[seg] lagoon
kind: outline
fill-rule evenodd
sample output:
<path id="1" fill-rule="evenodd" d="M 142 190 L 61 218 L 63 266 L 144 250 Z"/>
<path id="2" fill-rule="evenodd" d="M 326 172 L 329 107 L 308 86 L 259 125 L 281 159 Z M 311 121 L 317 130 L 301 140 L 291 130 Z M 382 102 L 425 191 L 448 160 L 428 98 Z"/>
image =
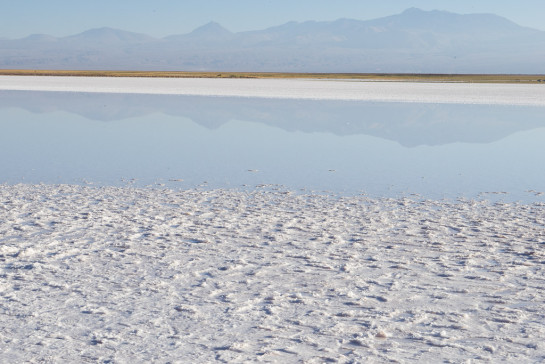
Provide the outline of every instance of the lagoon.
<path id="1" fill-rule="evenodd" d="M 247 188 L 276 185 L 292 190 L 350 195 L 361 194 L 377 197 L 393 197 L 414 194 L 427 198 L 499 198 L 514 201 L 532 201 L 540 199 L 545 188 L 545 171 L 540 166 L 544 157 L 545 130 L 544 107 L 535 105 L 505 104 L 414 102 L 223 96 L 139 94 L 87 92 L 12 91 L 0 91 L 0 163 L 2 167 L 0 183 L 55 183 L 109 185 L 166 186 L 174 188 Z M 266 80 L 245 80 L 259 83 Z"/>

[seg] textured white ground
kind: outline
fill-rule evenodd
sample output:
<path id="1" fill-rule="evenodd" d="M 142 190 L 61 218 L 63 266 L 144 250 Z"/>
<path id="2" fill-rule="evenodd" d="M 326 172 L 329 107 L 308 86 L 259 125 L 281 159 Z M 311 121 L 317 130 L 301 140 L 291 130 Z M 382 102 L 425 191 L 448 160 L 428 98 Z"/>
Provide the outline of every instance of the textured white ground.
<path id="1" fill-rule="evenodd" d="M 511 105 L 545 106 L 545 86 L 538 84 L 483 84 L 461 83 L 368 82 L 333 80 L 293 79 L 217 79 L 195 78 L 138 78 L 33 76 L 0 76 L 0 90 L 62 91 L 69 92 L 131 93 L 148 94 L 174 94 L 181 95 L 249 97 L 300 99 L 349 100 L 392 102 L 410 102 L 472 104 Z"/>
<path id="2" fill-rule="evenodd" d="M 294 362 L 499 362 L 524 363 L 545 361 L 545 203 L 524 205 L 467 201 L 419 201 L 415 199 L 377 199 L 293 194 L 279 190 L 231 191 L 169 190 L 58 185 L 0 185 L 0 363 L 41 363 L 84 362 L 123 363 Z"/>

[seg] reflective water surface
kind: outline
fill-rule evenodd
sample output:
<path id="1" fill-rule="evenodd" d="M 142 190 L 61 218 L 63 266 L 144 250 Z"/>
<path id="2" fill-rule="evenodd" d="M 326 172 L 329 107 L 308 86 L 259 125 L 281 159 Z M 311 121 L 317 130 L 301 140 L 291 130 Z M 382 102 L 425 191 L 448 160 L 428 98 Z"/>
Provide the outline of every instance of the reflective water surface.
<path id="1" fill-rule="evenodd" d="M 417 193 L 427 198 L 462 197 L 531 201 L 545 201 L 545 170 L 542 166 L 545 155 L 545 107 L 535 106 L 480 105 L 311 100 L 159 95 L 0 91 L 0 183 L 92 183 L 98 185 L 166 185 L 170 187 L 190 188 L 198 186 L 238 188 L 273 184 L 296 190 L 350 194 L 364 193 L 373 196 L 396 196 Z"/>

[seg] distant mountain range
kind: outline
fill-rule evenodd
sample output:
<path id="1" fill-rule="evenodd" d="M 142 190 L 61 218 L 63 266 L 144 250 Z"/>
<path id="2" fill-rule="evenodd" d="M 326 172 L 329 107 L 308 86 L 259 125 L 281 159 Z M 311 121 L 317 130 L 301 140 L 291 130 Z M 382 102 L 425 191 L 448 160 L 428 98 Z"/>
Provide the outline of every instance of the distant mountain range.
<path id="1" fill-rule="evenodd" d="M 328 22 L 292 22 L 262 30 L 233 33 L 213 21 L 187 34 L 158 38 L 111 28 L 92 29 L 79 34 L 60 38 L 37 33 L 21 39 L 0 39 L 0 69 L 93 69 L 128 70 L 242 71 L 313 72 L 385 72 L 408 73 L 545 73 L 545 32 L 520 26 L 504 18 L 490 14 L 475 14 L 463 15 L 442 11 L 427 11 L 411 8 L 400 14 L 367 21 L 344 19 Z"/>

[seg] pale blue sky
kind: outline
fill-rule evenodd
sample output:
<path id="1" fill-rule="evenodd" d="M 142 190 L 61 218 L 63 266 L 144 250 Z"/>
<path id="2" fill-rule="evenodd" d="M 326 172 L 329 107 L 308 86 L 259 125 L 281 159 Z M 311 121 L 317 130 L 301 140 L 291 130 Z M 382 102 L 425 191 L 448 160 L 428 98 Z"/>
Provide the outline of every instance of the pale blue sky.
<path id="1" fill-rule="evenodd" d="M 458 13 L 492 13 L 503 16 L 521 25 L 545 30 L 545 0 L 353 0 L 91 0 L 0 0 L 0 38 L 20 38 L 30 34 L 41 33 L 57 36 L 72 35 L 91 28 L 107 26 L 161 37 L 169 35 L 186 33 L 210 21 L 216 21 L 233 32 L 259 29 L 282 24 L 289 21 L 322 20 L 334 20 L 340 18 L 349 18 L 365 20 L 398 13 L 410 7 L 416 7 L 426 10 L 445 10 Z"/>

